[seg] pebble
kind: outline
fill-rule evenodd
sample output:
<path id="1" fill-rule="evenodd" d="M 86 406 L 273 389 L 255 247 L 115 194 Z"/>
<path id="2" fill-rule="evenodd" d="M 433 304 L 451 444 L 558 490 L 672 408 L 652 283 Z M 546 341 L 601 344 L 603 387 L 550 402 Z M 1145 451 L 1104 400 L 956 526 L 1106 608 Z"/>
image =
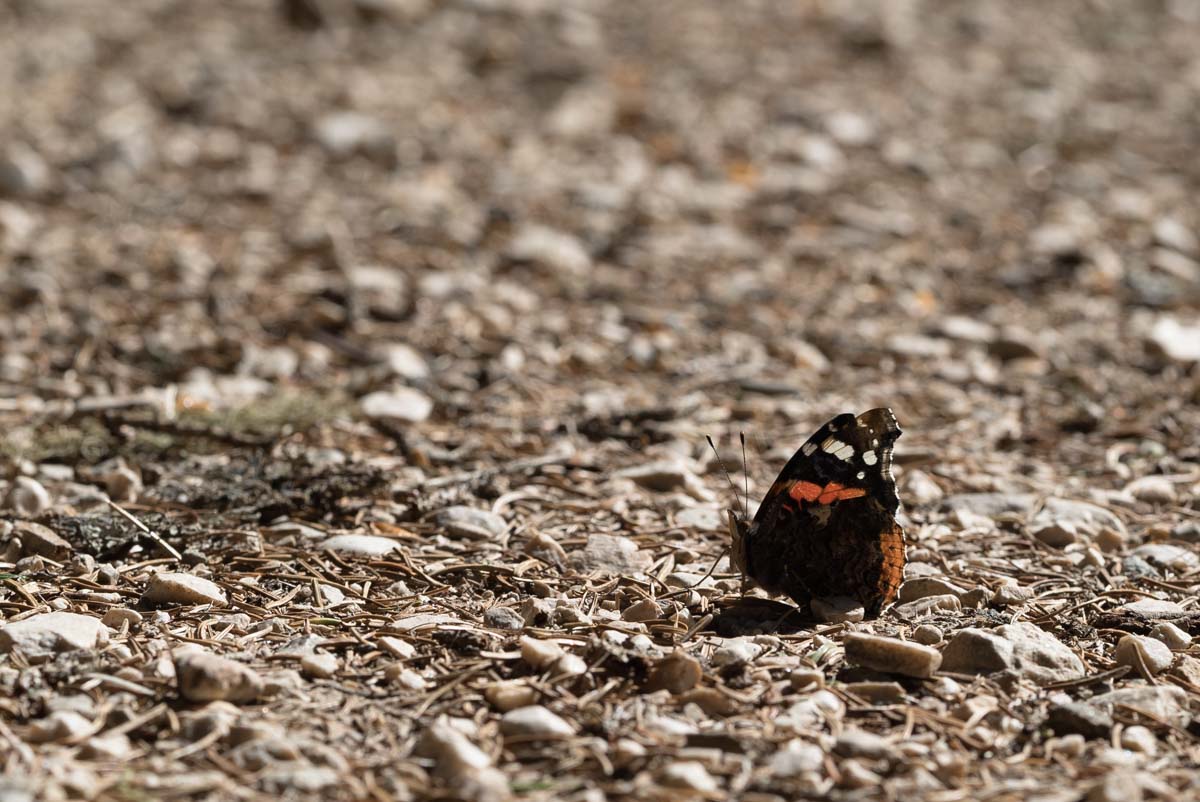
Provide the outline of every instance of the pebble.
<path id="1" fill-rule="evenodd" d="M 1160 641 L 1173 650 L 1182 650 L 1188 648 L 1192 642 L 1192 636 L 1172 623 L 1163 622 L 1156 625 L 1151 631 L 1150 636 Z"/>
<path id="2" fill-rule="evenodd" d="M 133 751 L 133 746 L 128 736 L 119 732 L 108 732 L 88 738 L 81 746 L 80 750 L 81 756 L 92 760 L 115 761 L 122 761 L 128 758 Z"/>
<path id="3" fill-rule="evenodd" d="M 960 630 L 950 639 L 942 653 L 942 668 L 949 672 L 975 674 L 1012 670 L 1039 683 L 1047 683 L 1080 678 L 1084 675 L 1084 667 L 1078 656 L 1051 634 L 1027 622 L 1020 622 L 989 630 L 970 628 Z"/>
<path id="4" fill-rule="evenodd" d="M 303 675 L 315 678 L 329 678 L 335 676 L 341 663 L 336 656 L 328 653 L 312 653 L 303 656 L 300 661 L 300 668 Z"/>
<path id="5" fill-rule="evenodd" d="M 704 505 L 682 509 L 675 516 L 675 525 L 682 528 L 691 528 L 701 531 L 725 531 L 727 525 L 724 511 L 719 508 Z"/>
<path id="6" fill-rule="evenodd" d="M 1069 521 L 1056 521 L 1039 527 L 1033 530 L 1032 534 L 1034 538 L 1045 544 L 1054 548 L 1064 548 L 1078 541 L 1078 533 L 1075 525 Z"/>
<path id="7" fill-rule="evenodd" d="M 901 619 L 913 619 L 940 612 L 956 612 L 962 608 L 962 603 L 958 596 L 949 594 L 943 595 L 926 597 L 915 601 L 895 605 L 892 612 Z"/>
<path id="8" fill-rule="evenodd" d="M 572 554 L 572 562 L 584 571 L 593 571 L 616 575 L 628 575 L 644 572 L 652 563 L 651 555 L 640 550 L 637 543 L 628 538 L 621 536 L 601 534 L 593 534 L 588 537 L 586 546 Z"/>
<path id="9" fill-rule="evenodd" d="M 1184 547 L 1167 543 L 1151 543 L 1140 546 L 1134 550 L 1132 556 L 1143 559 L 1154 567 L 1173 571 L 1179 573 L 1185 573 L 1200 565 L 1200 557 L 1190 550 Z"/>
<path id="10" fill-rule="evenodd" d="M 862 622 L 865 617 L 865 608 L 859 600 L 848 597 L 824 597 L 812 599 L 810 605 L 814 618 L 821 622 L 828 623 L 841 623 Z"/>
<path id="11" fill-rule="evenodd" d="M 1102 528 L 1094 540 L 1096 544 L 1104 553 L 1113 553 L 1120 552 L 1125 546 L 1125 536 L 1120 532 L 1116 530 L 1108 528 Z"/>
<path id="12" fill-rule="evenodd" d="M 528 637 L 521 637 L 520 642 L 520 651 L 522 660 L 536 670 L 541 671 L 556 663 L 566 652 L 555 642 Z"/>
<path id="13" fill-rule="evenodd" d="M 568 561 L 567 553 L 559 543 L 551 536 L 543 532 L 535 532 L 527 542 L 524 548 L 524 552 L 548 564 L 561 569 L 565 567 Z"/>
<path id="14" fill-rule="evenodd" d="M 495 708 L 503 713 L 522 707 L 533 705 L 537 699 L 537 691 L 522 680 L 509 680 L 490 683 L 484 690 L 484 698 Z"/>
<path id="15" fill-rule="evenodd" d="M 1139 725 L 1133 725 L 1125 728 L 1122 732 L 1120 742 L 1123 748 L 1142 753 L 1152 757 L 1157 751 L 1158 747 L 1157 738 L 1149 728 Z"/>
<path id="16" fill-rule="evenodd" d="M 1114 722 L 1110 714 L 1104 710 L 1090 704 L 1079 702 L 1051 704 L 1045 724 L 1057 735 L 1079 735 L 1085 738 L 1106 738 L 1112 729 Z"/>
<path id="17" fill-rule="evenodd" d="M 0 155 L 0 194 L 20 198 L 35 198 L 43 196 L 49 191 L 53 182 L 53 175 L 50 167 L 38 152 L 22 142 L 12 142 Z"/>
<path id="18" fill-rule="evenodd" d="M 213 701 L 248 702 L 256 700 L 264 692 L 264 684 L 257 672 L 242 663 L 193 647 L 185 647 L 172 653 L 179 690 L 182 697 L 190 702 L 209 702 Z"/>
<path id="19" fill-rule="evenodd" d="M 26 517 L 37 517 L 50 508 L 52 504 L 51 496 L 44 486 L 35 479 L 25 476 L 16 476 L 5 497 L 5 506 Z"/>
<path id="20" fill-rule="evenodd" d="M 671 654 L 657 662 L 650 672 L 647 683 L 647 689 L 651 691 L 666 690 L 674 694 L 680 694 L 697 686 L 702 679 L 703 671 L 700 662 L 680 649 L 676 649 Z"/>
<path id="21" fill-rule="evenodd" d="M 664 787 L 685 789 L 705 794 L 713 794 L 719 790 L 719 784 L 702 763 L 695 761 L 676 761 L 668 764 L 661 769 L 658 774 L 658 782 Z"/>
<path id="22" fill-rule="evenodd" d="M 918 507 L 933 504 L 941 500 L 944 496 L 943 490 L 929 475 L 922 471 L 915 469 L 906 473 L 904 497 L 907 504 Z"/>
<path id="23" fill-rule="evenodd" d="M 1166 359 L 1183 364 L 1200 362 L 1200 323 L 1182 324 L 1172 317 L 1164 317 L 1155 322 L 1149 335 L 1148 344 Z"/>
<path id="24" fill-rule="evenodd" d="M 1019 606 L 1033 599 L 1035 594 L 1032 588 L 1011 583 L 1003 583 L 996 588 L 992 597 L 992 602 L 998 606 L 1003 607 Z"/>
<path id="25" fill-rule="evenodd" d="M 931 576 L 923 576 L 909 579 L 902 584 L 897 595 L 900 602 L 909 602 L 933 596 L 948 595 L 959 597 L 966 593 L 966 589 L 962 588 L 943 578 Z"/>
<path id="26" fill-rule="evenodd" d="M 851 682 L 841 685 L 845 691 L 867 701 L 879 704 L 892 704 L 901 702 L 904 697 L 904 688 L 897 682 Z"/>
<path id="27" fill-rule="evenodd" d="M 13 534 L 21 540 L 23 556 L 41 556 L 58 562 L 62 562 L 69 558 L 73 551 L 72 545 L 48 527 L 34 522 L 19 521 L 14 523 Z"/>
<path id="28" fill-rule="evenodd" d="M 400 545 L 398 541 L 383 536 L 358 534 L 342 534 L 330 537 L 319 543 L 317 548 L 321 550 L 331 550 L 341 553 L 364 557 L 380 557 L 399 549 Z"/>
<path id="29" fill-rule="evenodd" d="M 507 256 L 515 261 L 532 263 L 544 266 L 553 270 L 574 275 L 582 275 L 588 271 L 592 263 L 591 257 L 581 241 L 573 235 L 538 224 L 526 224 L 517 231 L 507 247 Z"/>
<path id="30" fill-rule="evenodd" d="M 624 609 L 621 615 L 622 620 L 633 622 L 645 622 L 659 619 L 661 616 L 661 611 L 657 602 L 650 599 L 640 599 Z"/>
<path id="31" fill-rule="evenodd" d="M 483 615 L 483 622 L 485 626 L 496 629 L 509 630 L 522 630 L 525 625 L 525 619 L 516 611 L 509 607 L 495 606 L 485 611 Z"/>
<path id="32" fill-rule="evenodd" d="M 141 603 L 148 606 L 178 604 L 205 604 L 224 605 L 228 602 L 225 591 L 212 581 L 191 574 L 181 573 L 159 573 L 151 577 L 141 598 Z"/>
<path id="33" fill-rule="evenodd" d="M 57 653 L 80 650 L 98 650 L 108 645 L 109 635 L 108 628 L 98 619 L 85 615 L 67 612 L 49 612 L 39 614 L 0 626 L 0 655 L 19 650 L 30 663 L 42 663 Z"/>
<path id="34" fill-rule="evenodd" d="M 1169 647 L 1161 641 L 1151 637 L 1129 634 L 1120 638 L 1114 651 L 1113 658 L 1118 665 L 1128 665 L 1136 671 L 1139 670 L 1139 657 L 1149 674 L 1156 675 L 1170 668 L 1173 661 L 1173 656 Z"/>
<path id="35" fill-rule="evenodd" d="M 832 750 L 835 754 L 844 757 L 858 757 L 872 759 L 886 758 L 892 752 L 892 747 L 889 741 L 878 734 L 856 728 L 847 728 L 835 740 Z"/>
<path id="36" fill-rule="evenodd" d="M 142 614 L 136 610 L 120 607 L 114 607 L 106 611 L 101 621 L 104 625 L 116 630 L 121 629 L 122 625 L 128 623 L 129 628 L 133 628 L 137 626 L 142 622 L 143 618 Z"/>
<path id="37" fill-rule="evenodd" d="M 930 624 L 922 624 L 915 629 L 912 634 L 912 639 L 917 643 L 931 646 L 940 643 L 944 637 L 942 630 L 937 626 Z"/>
<path id="38" fill-rule="evenodd" d="M 844 787 L 853 789 L 872 788 L 877 788 L 882 785 L 883 779 L 879 774 L 871 770 L 855 759 L 848 759 L 843 761 L 839 768 L 842 776 L 840 784 Z"/>
<path id="39" fill-rule="evenodd" d="M 1174 484 L 1169 480 L 1160 476 L 1146 476 L 1135 480 L 1126 485 L 1124 490 L 1138 500 L 1150 504 L 1166 505 L 1175 503 L 1177 496 Z"/>
<path id="40" fill-rule="evenodd" d="M 32 722 L 25 737 L 31 742 L 38 743 L 59 742 L 76 740 L 92 733 L 95 729 L 93 723 L 78 712 L 66 710 L 59 710 L 51 713 L 44 718 Z"/>
<path id="41" fill-rule="evenodd" d="M 410 642 L 390 636 L 384 636 L 377 637 L 377 644 L 392 656 L 401 659 L 410 659 L 416 655 L 417 651 L 415 646 Z"/>
<path id="42" fill-rule="evenodd" d="M 823 672 L 817 669 L 797 668 L 792 671 L 789 675 L 789 684 L 793 691 L 801 691 L 824 687 L 825 679 Z"/>
<path id="43" fill-rule="evenodd" d="M 844 645 L 847 661 L 880 671 L 920 678 L 930 678 L 943 662 L 941 654 L 931 647 L 898 639 L 857 633 L 852 633 L 845 638 Z"/>
<path id="44" fill-rule="evenodd" d="M 726 641 L 713 653 L 712 664 L 717 667 L 736 666 L 751 663 L 763 653 L 763 647 L 746 638 L 734 638 Z"/>
<path id="45" fill-rule="evenodd" d="M 1133 773 L 1125 770 L 1116 769 L 1108 772 L 1087 791 L 1085 802 L 1140 802 L 1144 797 L 1141 787 Z"/>
<path id="46" fill-rule="evenodd" d="M 1188 610 L 1184 608 L 1178 603 L 1168 600 L 1148 598 L 1142 598 L 1118 608 L 1118 612 L 1129 614 L 1151 620 L 1174 620 L 1188 615 Z"/>
<path id="47" fill-rule="evenodd" d="M 574 726 L 542 705 L 532 705 L 511 710 L 503 714 L 500 720 L 500 731 L 507 736 L 523 736 L 541 738 L 571 737 L 576 731 Z"/>
<path id="48" fill-rule="evenodd" d="M 1187 254 L 1194 254 L 1200 251 L 1200 240 L 1192 230 L 1176 218 L 1169 217 L 1161 217 L 1154 221 L 1152 229 L 1155 242 L 1160 245 Z"/>
<path id="49" fill-rule="evenodd" d="M 418 390 L 408 387 L 399 387 L 389 390 L 382 390 L 371 393 L 361 398 L 359 404 L 362 411 L 368 418 L 393 420 L 409 423 L 418 423 L 427 420 L 432 413 L 434 405 L 432 399 Z"/>
<path id="50" fill-rule="evenodd" d="M 1190 718 L 1187 708 L 1187 694 L 1183 689 L 1172 685 L 1129 687 L 1115 690 L 1093 697 L 1087 703 L 1105 711 L 1111 715 L 1116 708 L 1131 708 L 1143 710 L 1155 717 L 1170 722 L 1176 726 L 1185 726 Z"/>
<path id="51" fill-rule="evenodd" d="M 768 765 L 768 772 L 772 777 L 781 778 L 797 777 L 809 773 L 824 773 L 825 765 L 825 752 L 817 745 L 798 738 L 789 741 L 773 755 Z"/>
<path id="52" fill-rule="evenodd" d="M 475 540 L 489 540 L 500 537 L 507 531 L 508 525 L 502 516 L 490 511 L 466 506 L 454 506 L 439 511 L 435 517 L 435 522 L 446 529 L 447 534 L 453 537 L 460 537 Z"/>
<path id="53" fill-rule="evenodd" d="M 343 158 L 359 153 L 385 160 L 389 157 L 389 149 L 394 150 L 394 140 L 385 124 L 375 118 L 355 111 L 338 111 L 321 116 L 313 126 L 313 137 L 332 157 Z"/>
<path id="54" fill-rule="evenodd" d="M 393 682 L 409 690 L 416 691 L 426 690 L 427 684 L 425 679 L 415 671 L 399 664 L 392 664 L 385 669 L 384 676 L 389 682 Z"/>
<path id="55" fill-rule="evenodd" d="M 143 483 L 139 474 L 127 466 L 121 464 L 103 477 L 106 492 L 112 501 L 120 503 L 127 503 L 136 501 L 143 488 Z"/>
<path id="56" fill-rule="evenodd" d="M 403 343 L 390 343 L 383 347 L 382 359 L 392 374 L 411 381 L 421 381 L 430 377 L 430 370 L 427 362 L 422 354 L 413 347 Z"/>

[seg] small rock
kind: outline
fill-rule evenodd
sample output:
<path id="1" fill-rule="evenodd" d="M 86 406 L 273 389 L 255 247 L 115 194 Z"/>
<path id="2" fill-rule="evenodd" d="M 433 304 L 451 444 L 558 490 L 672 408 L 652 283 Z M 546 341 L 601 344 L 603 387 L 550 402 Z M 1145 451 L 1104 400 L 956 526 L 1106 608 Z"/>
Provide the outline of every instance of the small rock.
<path id="1" fill-rule="evenodd" d="M 1078 678 L 1084 676 L 1084 666 L 1078 657 L 1054 636 L 1027 622 L 1020 622 L 989 630 L 969 628 L 958 631 L 950 640 L 942 653 L 942 668 L 950 672 L 976 674 L 989 673 L 1010 669 L 1041 683 L 1047 683 Z"/>
<path id="2" fill-rule="evenodd" d="M 394 657 L 401 659 L 410 659 L 415 656 L 417 652 L 415 647 L 410 642 L 389 636 L 380 636 L 377 640 L 378 645 L 384 650 Z"/>
<path id="3" fill-rule="evenodd" d="M 866 701 L 878 704 L 893 704 L 900 703 L 903 699 L 905 694 L 903 686 L 895 682 L 850 682 L 841 686 L 845 691 Z"/>
<path id="4" fill-rule="evenodd" d="M 350 111 L 339 111 L 322 116 L 315 124 L 313 130 L 314 139 L 332 156 L 342 159 L 355 154 L 362 154 L 386 162 L 394 158 L 394 140 L 387 127 L 379 120 L 361 113 Z"/>
<path id="5" fill-rule="evenodd" d="M 789 684 L 793 691 L 803 691 L 823 687 L 825 683 L 824 675 L 819 669 L 796 668 L 789 674 Z"/>
<path id="6" fill-rule="evenodd" d="M 768 765 L 768 770 L 771 776 L 777 778 L 785 778 L 798 777 L 805 774 L 823 774 L 825 769 L 825 752 L 818 746 L 810 742 L 797 738 L 789 741 L 773 755 Z"/>
<path id="7" fill-rule="evenodd" d="M 113 470 L 103 476 L 106 492 L 113 502 L 124 503 L 136 501 L 143 488 L 142 480 L 139 474 L 130 467 L 123 465 L 119 465 Z"/>
<path id="8" fill-rule="evenodd" d="M 1173 318 L 1165 317 L 1159 319 L 1152 328 L 1148 341 L 1150 348 L 1165 358 L 1178 363 L 1187 364 L 1200 362 L 1200 323 L 1182 324 Z"/>
<path id="9" fill-rule="evenodd" d="M 383 536 L 356 534 L 342 534 L 328 538 L 319 543 L 317 548 L 323 550 L 330 550 L 346 554 L 365 557 L 380 557 L 399 549 L 400 545 L 398 541 Z"/>
<path id="10" fill-rule="evenodd" d="M 502 715 L 500 722 L 500 731 L 507 736 L 519 736 L 539 738 L 556 738 L 573 736 L 576 731 L 572 725 L 545 707 L 538 704 L 514 709 Z"/>
<path id="11" fill-rule="evenodd" d="M 123 733 L 115 732 L 110 732 L 94 736 L 86 740 L 81 746 L 80 752 L 83 757 L 91 760 L 122 761 L 128 758 L 133 751 L 133 746 L 128 736 Z"/>
<path id="12" fill-rule="evenodd" d="M 883 777 L 865 766 L 856 759 L 845 759 L 840 766 L 841 786 L 852 789 L 877 788 L 883 783 Z M 936 782 L 934 777 L 929 778 Z"/>
<path id="13" fill-rule="evenodd" d="M 1172 685 L 1161 685 L 1123 688 L 1093 697 L 1086 703 L 1111 714 L 1118 708 L 1131 708 L 1144 711 L 1155 717 L 1170 722 L 1176 726 L 1185 726 L 1189 718 L 1187 708 L 1187 694 L 1183 689 Z"/>
<path id="14" fill-rule="evenodd" d="M 701 505 L 680 510 L 675 516 L 675 525 L 681 528 L 691 528 L 701 531 L 724 531 L 726 527 L 726 520 L 724 512 L 716 507 Z"/>
<path id="15" fill-rule="evenodd" d="M 962 603 L 958 596 L 947 594 L 946 595 L 930 596 L 911 602 L 895 605 L 893 609 L 893 614 L 901 619 L 910 620 L 940 612 L 954 612 L 962 609 Z"/>
<path id="16" fill-rule="evenodd" d="M 1125 770 L 1114 769 L 1106 774 L 1089 789 L 1086 796 L 1086 802 L 1140 802 L 1144 799 L 1141 787 L 1133 773 Z"/>
<path id="17" fill-rule="evenodd" d="M 421 381 L 427 379 L 430 374 L 429 366 L 425 359 L 417 350 L 406 344 L 398 343 L 392 343 L 384 347 L 383 359 L 392 373 L 402 378 L 412 381 Z"/>
<path id="18" fill-rule="evenodd" d="M 1132 615 L 1149 620 L 1173 620 L 1187 616 L 1189 611 L 1177 603 L 1167 600 L 1148 598 L 1142 598 L 1118 608 L 1118 612 Z"/>
<path id="19" fill-rule="evenodd" d="M 812 599 L 810 606 L 813 615 L 818 621 L 826 623 L 838 623 L 861 622 L 865 617 L 865 607 L 859 600 L 847 597 L 825 597 Z"/>
<path id="20" fill-rule="evenodd" d="M 128 623 L 129 628 L 133 628 L 139 625 L 143 621 L 143 616 L 138 611 L 126 608 L 116 607 L 106 611 L 101 621 L 104 625 L 116 630 L 121 629 L 122 625 Z"/>
<path id="21" fill-rule="evenodd" d="M 484 689 L 484 697 L 491 705 L 501 712 L 507 712 L 519 708 L 533 705 L 537 699 L 537 692 L 525 682 L 520 680 L 493 682 Z"/>
<path id="22" fill-rule="evenodd" d="M 886 637 L 853 633 L 844 640 L 847 661 L 880 671 L 921 678 L 930 678 L 941 664 L 942 656 L 938 651 L 928 646 Z"/>
<path id="23" fill-rule="evenodd" d="M 1154 755 L 1158 749 L 1157 739 L 1153 732 L 1145 726 L 1133 725 L 1125 728 L 1121 734 L 1120 743 L 1123 748 L 1150 756 Z"/>
<path id="24" fill-rule="evenodd" d="M 399 664 L 392 664 L 385 669 L 384 675 L 387 680 L 413 691 L 421 691 L 426 689 L 427 683 L 421 675 L 411 669 Z"/>
<path id="25" fill-rule="evenodd" d="M 541 225 L 529 224 L 518 230 L 508 246 L 507 251 L 509 258 L 519 262 L 529 262 L 568 274 L 579 275 L 586 273 L 591 266 L 592 258 L 580 240 L 570 234 Z"/>
<path id="26" fill-rule="evenodd" d="M 182 697 L 190 702 L 208 702 L 221 700 L 235 703 L 255 701 L 263 692 L 263 681 L 255 671 L 241 663 L 193 647 L 185 647 L 172 653 L 179 690 Z"/>
<path id="27" fill-rule="evenodd" d="M 1151 631 L 1150 636 L 1160 641 L 1173 650 L 1182 650 L 1188 648 L 1192 642 L 1192 636 L 1175 625 L 1168 622 L 1164 622 L 1156 625 Z"/>
<path id="28" fill-rule="evenodd" d="M 410 387 L 398 387 L 393 389 L 373 392 L 360 399 L 360 408 L 367 417 L 375 419 L 387 419 L 410 423 L 417 423 L 427 420 L 432 413 L 434 404 L 432 400 L 422 392 Z"/>
<path id="29" fill-rule="evenodd" d="M 686 789 L 706 794 L 718 792 L 719 785 L 702 763 L 694 761 L 676 761 L 668 764 L 661 769 L 658 774 L 658 782 L 665 787 Z"/>
<path id="30" fill-rule="evenodd" d="M 415 749 L 419 755 L 434 759 L 434 773 L 449 784 L 460 798 L 474 802 L 501 802 L 511 798 L 508 782 L 503 773 L 493 767 L 490 757 L 482 750 L 473 744 L 466 735 L 451 724 L 449 720 L 443 717 L 434 722 L 422 735 Z"/>
<path id="31" fill-rule="evenodd" d="M 73 551 L 72 545 L 48 527 L 37 523 L 21 521 L 14 524 L 13 534 L 21 540 L 23 556 L 41 556 L 58 562 L 62 562 L 69 558 Z"/>
<path id="32" fill-rule="evenodd" d="M 652 563 L 651 555 L 641 551 L 635 542 L 622 536 L 599 534 L 589 535 L 586 546 L 581 550 L 573 553 L 572 562 L 584 571 L 594 571 L 617 575 L 628 575 L 640 573 L 646 570 Z"/>
<path id="33" fill-rule="evenodd" d="M 799 732 L 807 731 L 813 726 L 829 720 L 839 721 L 845 716 L 846 706 L 838 696 L 827 690 L 819 690 L 794 704 L 783 716 L 777 719 L 779 726 L 786 726 Z"/>
<path id="34" fill-rule="evenodd" d="M 626 607 L 621 616 L 622 620 L 633 622 L 642 622 L 655 620 L 661 617 L 661 612 L 657 602 L 650 599 L 641 599 Z"/>
<path id="35" fill-rule="evenodd" d="M 841 757 L 858 757 L 872 759 L 880 759 L 888 757 L 892 751 L 892 747 L 888 740 L 877 734 L 856 728 L 848 728 L 834 741 L 833 752 Z"/>
<path id="36" fill-rule="evenodd" d="M 1078 540 L 1078 533 L 1074 524 L 1069 521 L 1057 521 L 1037 527 L 1032 533 L 1033 537 L 1045 544 L 1054 548 L 1063 548 L 1074 543 Z"/>
<path id="37" fill-rule="evenodd" d="M 533 668 L 540 671 L 550 667 L 560 659 L 565 653 L 559 645 L 552 641 L 541 640 L 530 637 L 521 637 L 520 642 L 521 658 Z"/>
<path id="38" fill-rule="evenodd" d="M 503 517 L 490 511 L 466 506 L 456 506 L 440 510 L 435 517 L 436 523 L 444 527 L 450 536 L 478 540 L 490 540 L 500 537 L 507 531 L 508 525 Z"/>
<path id="39" fill-rule="evenodd" d="M 903 495 L 907 504 L 918 507 L 933 504 L 939 501 L 944 497 L 944 493 L 939 485 L 927 474 L 922 471 L 916 469 L 905 472 L 905 490 Z"/>
<path id="40" fill-rule="evenodd" d="M 532 535 L 524 548 L 524 552 L 548 564 L 561 569 L 566 567 L 568 560 L 567 554 L 561 545 L 551 536 L 542 532 L 537 532 Z"/>
<path id="41" fill-rule="evenodd" d="M 735 638 L 726 641 L 714 652 L 712 659 L 713 665 L 718 667 L 733 666 L 751 663 L 760 656 L 763 650 L 762 646 L 746 638 Z"/>
<path id="42" fill-rule="evenodd" d="M 1070 702 L 1061 704 L 1054 704 L 1049 709 L 1046 724 L 1053 732 L 1059 735 L 1077 734 L 1087 738 L 1106 738 L 1112 729 L 1114 721 L 1108 712 L 1089 704 L 1076 702 Z"/>
<path id="43" fill-rule="evenodd" d="M 525 625 L 525 620 L 521 615 L 511 608 L 498 606 L 490 608 L 483 613 L 483 625 L 496 629 L 511 630 L 522 630 Z"/>
<path id="44" fill-rule="evenodd" d="M 1113 553 L 1120 552 L 1125 546 L 1125 536 L 1120 532 L 1116 530 L 1108 528 L 1103 528 L 1097 535 L 1095 539 L 1096 545 L 1105 553 Z"/>
<path id="45" fill-rule="evenodd" d="M 94 732 L 95 728 L 92 722 L 76 711 L 59 710 L 51 713 L 45 718 L 33 722 L 28 730 L 27 739 L 34 743 L 63 742 L 71 742 L 87 736 Z"/>
<path id="46" fill-rule="evenodd" d="M 24 143 L 12 142 L 0 155 L 0 194 L 20 198 L 37 198 L 45 195 L 50 189 L 53 183 L 53 175 L 51 169 L 39 153 Z"/>
<path id="47" fill-rule="evenodd" d="M 1172 571 L 1178 573 L 1185 573 L 1200 565 L 1200 560 L 1194 552 L 1181 546 L 1167 543 L 1149 543 L 1134 549 L 1132 556 L 1141 558 L 1155 567 Z"/>
<path id="48" fill-rule="evenodd" d="M 108 644 L 109 636 L 108 630 L 99 619 L 84 615 L 67 612 L 51 612 L 38 614 L 18 621 L 8 623 L 0 627 L 0 655 L 19 650 L 30 663 L 41 663 L 60 652 L 101 649 Z"/>
<path id="49" fill-rule="evenodd" d="M 328 653 L 312 653 L 303 656 L 300 661 L 300 668 L 302 673 L 307 676 L 317 678 L 329 678 L 335 676 L 341 663 L 336 656 Z"/>
<path id="50" fill-rule="evenodd" d="M 1177 496 L 1174 484 L 1164 477 L 1151 475 L 1139 478 L 1126 485 L 1124 490 L 1135 498 L 1145 503 L 1167 505 L 1175 503 Z"/>
<path id="51" fill-rule="evenodd" d="M 36 517 L 40 515 L 51 507 L 52 501 L 48 492 L 42 484 L 33 478 L 25 476 L 16 476 L 5 498 L 5 506 L 26 517 Z"/>
<path id="52" fill-rule="evenodd" d="M 1113 658 L 1118 665 L 1128 665 L 1136 671 L 1139 670 L 1139 660 L 1151 676 L 1169 669 L 1173 661 L 1173 656 L 1169 648 L 1161 641 L 1150 637 L 1129 634 L 1121 637 L 1114 651 Z"/>
<path id="53" fill-rule="evenodd" d="M 1154 221 L 1153 228 L 1153 235 L 1156 243 L 1163 246 L 1185 254 L 1194 254 L 1200 251 L 1200 240 L 1194 232 L 1176 218 L 1172 217 L 1162 217 Z"/>
<path id="54" fill-rule="evenodd" d="M 923 576 L 909 579 L 904 582 L 899 589 L 898 598 L 900 602 L 909 602 L 933 596 L 948 595 L 959 597 L 966 593 L 966 590 L 942 578 L 931 576 Z"/>
<path id="55" fill-rule="evenodd" d="M 998 586 L 995 590 L 991 601 L 998 606 L 1003 607 L 1019 606 L 1033 599 L 1035 594 L 1032 588 L 1011 583 L 1005 583 Z"/>
<path id="56" fill-rule="evenodd" d="M 942 630 L 937 626 L 930 624 L 922 624 L 915 629 L 912 634 L 912 639 L 919 644 L 928 645 L 932 646 L 941 642 L 944 636 Z"/>
<path id="57" fill-rule="evenodd" d="M 214 582 L 191 574 L 181 573 L 159 573 L 151 577 L 141 598 L 141 603 L 150 606 L 177 604 L 204 604 L 225 605 L 227 601 L 225 592 Z"/>

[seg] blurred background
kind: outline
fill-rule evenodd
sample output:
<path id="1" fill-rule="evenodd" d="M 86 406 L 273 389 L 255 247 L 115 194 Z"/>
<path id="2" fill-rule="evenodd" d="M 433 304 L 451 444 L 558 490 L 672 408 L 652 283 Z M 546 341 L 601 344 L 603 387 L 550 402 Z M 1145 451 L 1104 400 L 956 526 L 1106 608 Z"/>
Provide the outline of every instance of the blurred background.
<path id="1" fill-rule="evenodd" d="M 12 0 L 0 6 L 0 388 L 9 421 L 7 452 L 34 459 L 60 458 L 42 423 L 93 406 L 147 403 L 163 416 L 251 409 L 295 427 L 343 414 L 396 421 L 451 445 L 481 431 L 516 437 L 503 448 L 537 451 L 550 431 L 621 436 L 634 444 L 731 420 L 767 446 L 841 411 L 888 403 L 927 432 L 952 422 L 982 445 L 1055 442 L 1061 434 L 1148 427 L 1172 442 L 1195 400 L 1200 273 L 1196 199 L 1200 124 L 1200 3 L 1190 0 L 1024 2 L 859 0 L 605 2 L 601 0 L 263 0 L 175 1 Z M 906 438 L 908 448 L 938 448 L 945 431 Z"/>

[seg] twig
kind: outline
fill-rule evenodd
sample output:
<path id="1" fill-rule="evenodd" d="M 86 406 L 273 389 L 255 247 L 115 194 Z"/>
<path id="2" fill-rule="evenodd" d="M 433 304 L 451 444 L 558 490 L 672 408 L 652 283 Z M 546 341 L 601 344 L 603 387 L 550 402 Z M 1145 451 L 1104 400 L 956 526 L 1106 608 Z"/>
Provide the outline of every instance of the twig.
<path id="1" fill-rule="evenodd" d="M 106 498 L 105 501 L 109 506 L 118 512 L 146 534 L 160 546 L 177 561 L 182 560 L 182 555 L 159 535 L 144 524 L 130 513 L 114 502 Z"/>

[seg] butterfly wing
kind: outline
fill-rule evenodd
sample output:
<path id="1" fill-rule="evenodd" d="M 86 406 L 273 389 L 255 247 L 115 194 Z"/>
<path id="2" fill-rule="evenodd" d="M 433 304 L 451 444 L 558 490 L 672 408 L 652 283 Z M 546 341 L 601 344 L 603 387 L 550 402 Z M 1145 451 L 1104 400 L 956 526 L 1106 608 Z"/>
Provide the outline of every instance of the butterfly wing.
<path id="1" fill-rule="evenodd" d="M 841 414 L 823 425 L 791 458 L 767 493 L 753 521 L 742 534 L 743 571 L 768 592 L 787 595 L 801 605 L 816 597 L 846 596 L 859 599 L 873 615 L 895 599 L 902 578 L 905 561 L 903 530 L 894 518 L 900 503 L 891 470 L 893 444 L 902 432 L 891 409 L 878 408 L 859 415 Z"/>

